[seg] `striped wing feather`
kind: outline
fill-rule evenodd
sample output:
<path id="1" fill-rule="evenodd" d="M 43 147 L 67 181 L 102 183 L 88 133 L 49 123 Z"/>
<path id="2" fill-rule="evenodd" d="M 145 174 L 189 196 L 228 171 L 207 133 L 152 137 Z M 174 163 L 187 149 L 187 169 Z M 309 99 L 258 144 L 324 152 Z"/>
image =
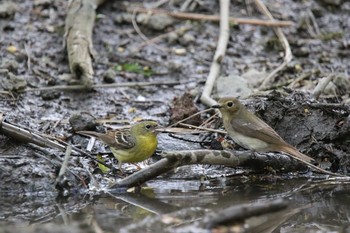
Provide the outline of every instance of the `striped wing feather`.
<path id="1" fill-rule="evenodd" d="M 117 149 L 130 149 L 134 147 L 136 143 L 135 138 L 131 133 L 129 129 L 124 129 L 126 130 L 120 130 L 113 132 L 114 134 L 114 144 L 110 146 L 112 146 Z"/>

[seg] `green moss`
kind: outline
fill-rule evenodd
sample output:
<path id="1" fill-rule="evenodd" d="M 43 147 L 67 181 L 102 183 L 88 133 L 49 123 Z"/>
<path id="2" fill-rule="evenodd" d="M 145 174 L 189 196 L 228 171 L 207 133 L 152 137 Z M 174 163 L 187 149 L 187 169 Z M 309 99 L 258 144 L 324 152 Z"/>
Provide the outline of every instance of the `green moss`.
<path id="1" fill-rule="evenodd" d="M 118 64 L 115 66 L 115 70 L 119 72 L 124 71 L 122 72 L 127 72 L 141 74 L 145 76 L 146 77 L 150 77 L 153 73 L 152 69 L 151 68 L 147 66 L 143 67 L 136 63 L 127 63 L 123 64 Z"/>
<path id="2" fill-rule="evenodd" d="M 322 41 L 329 41 L 337 39 L 339 39 L 343 38 L 344 34 L 343 32 L 324 32 L 326 33 L 322 33 L 319 37 Z"/>

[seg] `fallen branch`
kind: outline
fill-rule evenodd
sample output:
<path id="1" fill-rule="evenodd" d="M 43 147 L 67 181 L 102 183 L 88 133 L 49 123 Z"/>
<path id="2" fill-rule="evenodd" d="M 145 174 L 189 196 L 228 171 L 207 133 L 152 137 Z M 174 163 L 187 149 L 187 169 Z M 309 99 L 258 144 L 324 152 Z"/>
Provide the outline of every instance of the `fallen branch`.
<path id="1" fill-rule="evenodd" d="M 190 150 L 188 151 L 177 151 L 163 152 L 162 154 L 164 158 L 146 168 L 139 171 L 123 179 L 119 180 L 112 186 L 110 191 L 117 190 L 123 187 L 130 187 L 137 186 L 162 174 L 170 171 L 177 167 L 194 164 L 199 164 L 222 165 L 236 167 L 247 167 L 258 170 L 263 170 L 267 167 L 278 170 L 283 170 L 284 172 L 305 169 L 304 165 L 292 160 L 289 156 L 280 154 L 279 155 L 269 156 L 265 154 L 254 154 L 249 151 L 237 151 L 215 150 Z"/>
<path id="2" fill-rule="evenodd" d="M 201 20 L 212 21 L 216 22 L 220 21 L 220 16 L 214 15 L 208 15 L 191 13 L 179 12 L 171 12 L 164 10 L 159 9 L 155 9 L 137 8 L 135 12 L 142 13 L 164 14 L 166 14 L 175 18 L 189 20 Z M 294 22 L 289 21 L 267 20 L 254 19 L 229 17 L 228 19 L 230 24 L 248 24 L 262 26 L 272 26 L 285 27 L 294 25 Z"/>
<path id="3" fill-rule="evenodd" d="M 65 42 L 67 49 L 70 70 L 73 75 L 78 79 L 80 79 L 82 83 L 85 88 L 90 89 L 92 82 L 94 72 L 92 66 L 93 49 L 92 36 L 92 32 L 96 15 L 95 11 L 98 5 L 102 4 L 103 0 L 74 0 L 70 2 L 65 23 Z"/>
<path id="4" fill-rule="evenodd" d="M 62 141 L 58 142 L 59 140 L 52 137 L 48 135 L 43 136 L 43 134 L 37 133 L 12 124 L 8 123 L 4 121 L 3 116 L 0 116 L 0 133 L 15 139 L 22 142 L 35 144 L 37 146 L 61 150 L 59 151 L 65 152 L 68 145 L 67 143 Z M 93 160 L 98 163 L 102 164 L 110 169 L 112 167 L 101 161 L 99 161 L 93 156 L 71 145 L 72 149 L 72 154 L 77 155 L 83 155 Z"/>
<path id="5" fill-rule="evenodd" d="M 226 51 L 227 46 L 229 37 L 229 12 L 230 0 L 220 0 L 220 33 L 218 43 L 212 64 L 211 65 L 209 74 L 206 81 L 202 95 L 200 99 L 202 103 L 208 106 L 212 106 L 218 103 L 210 97 L 216 78 L 219 76 L 221 63 L 224 58 Z"/>
<path id="6" fill-rule="evenodd" d="M 122 201 L 138 207 L 158 215 L 166 214 L 172 211 L 175 211 L 180 209 L 180 207 L 160 201 L 159 199 L 150 197 L 141 192 L 136 194 L 131 192 L 125 193 L 119 193 L 116 195 L 109 192 L 106 193 L 118 200 L 122 200 Z"/>
<path id="7" fill-rule="evenodd" d="M 14 138 L 19 141 L 32 143 L 41 147 L 49 147 L 47 148 L 57 149 L 61 151 L 65 151 L 65 146 L 62 145 L 54 141 L 46 139 L 35 133 L 29 131 L 20 127 L 14 125 L 3 121 L 3 119 L 1 116 L 0 121 L 0 133 L 1 133 L 10 137 Z"/>
<path id="8" fill-rule="evenodd" d="M 219 225 L 224 225 L 229 223 L 233 224 L 234 223 L 245 221 L 247 219 L 255 216 L 259 216 L 280 211 L 286 209 L 288 206 L 288 202 L 282 199 L 275 200 L 265 201 L 261 203 L 256 203 L 242 204 L 234 206 L 221 210 L 217 212 L 206 215 L 203 221 L 204 225 L 208 228 L 212 228 Z"/>
<path id="9" fill-rule="evenodd" d="M 292 54 L 290 46 L 288 41 L 283 32 L 281 28 L 275 27 L 274 26 L 274 30 L 281 43 L 285 50 L 284 59 L 283 63 L 280 65 L 267 76 L 262 83 L 259 88 L 259 90 L 263 90 L 267 88 L 267 84 L 274 78 L 276 74 L 286 67 L 288 63 L 292 60 Z M 271 20 L 275 20 L 274 19 L 272 15 L 264 4 L 261 0 L 255 0 L 255 2 L 259 10 L 264 14 Z"/>

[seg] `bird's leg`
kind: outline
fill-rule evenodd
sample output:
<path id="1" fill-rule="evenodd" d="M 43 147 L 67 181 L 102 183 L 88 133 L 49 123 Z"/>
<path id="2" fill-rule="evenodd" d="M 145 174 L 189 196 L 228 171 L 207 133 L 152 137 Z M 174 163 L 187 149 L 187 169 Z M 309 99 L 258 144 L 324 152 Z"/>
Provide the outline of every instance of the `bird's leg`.
<path id="1" fill-rule="evenodd" d="M 136 165 L 137 170 L 141 170 L 142 168 L 136 163 L 132 163 L 135 167 Z"/>
<path id="2" fill-rule="evenodd" d="M 253 149 L 250 150 L 251 152 L 252 159 L 256 159 L 257 157 L 257 151 Z"/>
<path id="3" fill-rule="evenodd" d="M 118 161 L 118 166 L 117 164 L 118 168 L 119 172 L 120 171 L 123 176 L 125 173 L 122 168 L 122 162 L 120 161 Z"/>

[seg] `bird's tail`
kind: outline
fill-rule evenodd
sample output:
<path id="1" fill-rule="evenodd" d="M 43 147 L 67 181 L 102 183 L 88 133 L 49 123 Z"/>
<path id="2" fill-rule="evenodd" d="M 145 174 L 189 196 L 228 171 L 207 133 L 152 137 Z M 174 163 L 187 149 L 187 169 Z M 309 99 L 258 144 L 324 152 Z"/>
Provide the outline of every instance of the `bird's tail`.
<path id="1" fill-rule="evenodd" d="M 91 136 L 99 138 L 102 138 L 100 137 L 104 134 L 92 131 L 79 131 L 75 133 L 80 134 L 86 136 Z"/>
<path id="2" fill-rule="evenodd" d="M 346 175 L 339 174 L 328 171 L 325 170 L 311 163 L 314 162 L 315 162 L 315 160 L 308 156 L 298 151 L 296 148 L 292 147 L 286 147 L 288 146 L 284 147 L 279 151 L 282 151 L 288 153 L 290 157 L 291 157 L 307 165 L 311 168 L 315 169 L 315 170 L 320 172 L 326 174 L 334 176 L 347 177 Z"/>
<path id="3" fill-rule="evenodd" d="M 316 161 L 312 158 L 300 152 L 295 148 L 294 147 L 284 146 L 282 150 L 283 151 L 296 157 L 297 157 L 306 162 L 311 163 L 315 162 Z"/>

